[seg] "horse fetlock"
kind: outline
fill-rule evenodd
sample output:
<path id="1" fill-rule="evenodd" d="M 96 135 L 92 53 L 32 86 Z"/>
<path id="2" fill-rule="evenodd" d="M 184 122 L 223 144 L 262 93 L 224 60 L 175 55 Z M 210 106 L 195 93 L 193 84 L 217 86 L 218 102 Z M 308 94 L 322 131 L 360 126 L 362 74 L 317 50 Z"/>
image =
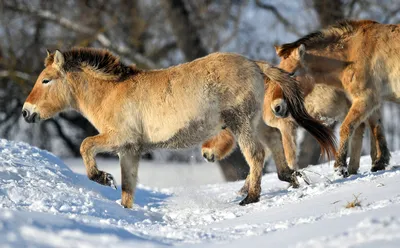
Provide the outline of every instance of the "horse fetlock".
<path id="1" fill-rule="evenodd" d="M 248 194 L 249 189 L 248 185 L 245 184 L 237 193 L 239 196 L 244 196 Z"/>

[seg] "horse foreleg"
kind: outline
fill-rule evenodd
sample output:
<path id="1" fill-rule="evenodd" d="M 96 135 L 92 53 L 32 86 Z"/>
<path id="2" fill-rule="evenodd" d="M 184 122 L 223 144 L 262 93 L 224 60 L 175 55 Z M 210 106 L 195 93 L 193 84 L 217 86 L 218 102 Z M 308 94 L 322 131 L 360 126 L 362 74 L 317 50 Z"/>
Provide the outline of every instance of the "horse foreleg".
<path id="1" fill-rule="evenodd" d="M 371 132 L 371 153 L 375 156 L 371 157 L 372 159 L 372 164 L 371 171 L 374 172 L 380 170 L 384 170 L 390 161 L 390 152 L 388 148 L 384 133 L 383 126 L 380 117 L 381 117 L 380 110 L 376 110 L 368 120 L 370 126 Z"/>
<path id="2" fill-rule="evenodd" d="M 121 179 L 122 191 L 121 204 L 126 208 L 132 208 L 134 201 L 134 196 L 137 182 L 138 168 L 139 166 L 140 152 L 132 150 L 121 151 L 118 155 L 120 163 L 121 171 Z"/>
<path id="3" fill-rule="evenodd" d="M 271 152 L 276 166 L 278 177 L 280 180 L 288 182 L 295 188 L 299 187 L 298 179 L 294 175 L 294 170 L 289 167 L 286 161 L 283 144 L 282 143 L 282 139 L 281 134 L 278 129 L 268 126 L 263 123 L 259 125 L 259 129 L 258 133 L 261 140 L 264 144 Z M 247 178 L 246 181 L 247 183 Z"/>
<path id="4" fill-rule="evenodd" d="M 363 135 L 365 130 L 365 125 L 366 124 L 362 123 L 360 125 L 355 131 L 352 137 L 350 147 L 350 159 L 348 169 L 348 173 L 351 174 L 357 174 L 358 169 L 359 169 L 362 146 Z"/>
<path id="5" fill-rule="evenodd" d="M 107 134 L 101 134 L 86 138 L 82 143 L 80 148 L 80 152 L 84 162 L 86 169 L 87 175 L 89 179 L 103 185 L 112 186 L 110 187 L 116 188 L 114 179 L 112 175 L 103 171 L 98 170 L 95 158 L 96 154 L 103 152 L 110 152 L 115 151 L 116 145 L 112 142 L 112 138 Z"/>
<path id="6" fill-rule="evenodd" d="M 234 150 L 235 146 L 236 143 L 235 138 L 231 131 L 227 128 L 226 128 L 219 133 L 215 136 L 209 139 L 205 142 L 203 143 L 201 151 L 204 158 L 209 162 L 213 162 L 224 159 L 226 157 Z"/>
<path id="7" fill-rule="evenodd" d="M 283 122 L 279 127 L 282 136 L 282 140 L 285 156 L 287 163 L 290 168 L 290 169 L 294 170 L 298 169 L 296 150 L 297 152 L 296 139 L 297 135 L 296 134 L 296 128 L 294 123 L 283 119 L 279 121 Z"/>

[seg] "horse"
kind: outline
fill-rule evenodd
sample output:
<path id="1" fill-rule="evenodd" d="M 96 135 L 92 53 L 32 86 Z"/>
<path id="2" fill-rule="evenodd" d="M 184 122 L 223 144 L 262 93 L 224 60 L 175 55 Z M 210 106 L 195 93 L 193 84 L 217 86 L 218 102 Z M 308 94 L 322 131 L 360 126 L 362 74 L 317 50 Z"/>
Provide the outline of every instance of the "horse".
<path id="1" fill-rule="evenodd" d="M 287 107 L 281 98 L 274 98 L 277 92 L 283 93 L 271 84 L 266 89 L 264 102 L 263 119 L 268 126 L 278 128 L 282 136 L 268 137 L 271 142 L 277 142 L 282 143 L 284 150 L 284 155 L 290 169 L 294 171 L 299 169 L 297 162 L 296 150 L 297 122 L 290 116 L 286 118 L 288 114 Z M 305 99 L 305 106 L 308 113 L 314 118 L 323 122 L 325 125 L 330 126 L 337 122 L 342 122 L 351 106 L 351 102 L 347 98 L 345 92 L 339 89 L 329 86 L 321 84 L 317 84 L 311 92 L 307 92 Z M 218 135 L 210 139 L 202 145 L 202 153 L 204 158 L 209 162 L 213 162 L 216 160 L 220 160 L 228 156 L 234 149 L 236 142 L 233 134 L 227 129 L 221 131 Z M 348 170 L 349 174 L 356 174 L 359 169 L 363 136 L 366 123 L 362 123 L 357 129 L 352 138 L 349 165 Z M 390 154 L 387 148 L 386 138 L 383 136 L 374 137 L 375 133 L 371 131 L 371 158 L 374 162 L 377 158 L 377 151 L 381 151 L 389 153 L 388 157 L 390 158 Z M 373 121 L 380 117 L 379 110 L 370 119 Z M 280 166 L 278 160 L 274 159 L 278 169 Z M 269 147 L 273 156 L 276 151 Z M 239 193 L 243 193 L 243 188 Z M 303 164 L 300 168 L 305 166 Z"/>
<path id="2" fill-rule="evenodd" d="M 86 138 L 81 144 L 80 151 L 85 165 L 88 178 L 100 184 L 116 188 L 112 175 L 97 168 L 95 157 L 98 153 L 104 152 L 117 153 L 121 169 L 122 187 L 121 206 L 131 208 L 134 201 L 140 153 L 159 148 L 179 149 L 198 145 L 227 127 L 234 135 L 250 168 L 247 196 L 241 201 L 240 206 L 259 201 L 261 188 L 261 173 L 264 161 L 265 152 L 261 143 L 263 138 L 257 134 L 257 129 L 264 126 L 261 116 L 265 81 L 269 80 L 269 73 L 272 69 L 265 70 L 252 61 L 240 55 L 228 53 L 214 53 L 190 62 L 159 70 L 145 70 L 122 63 L 119 58 L 106 50 L 90 48 L 75 48 L 62 52 L 57 50 L 53 53 L 48 52 L 45 62 L 45 66 L 23 106 L 22 115 L 29 124 L 50 118 L 63 111 L 73 109 L 79 112 L 89 120 L 98 131 L 98 135 Z M 308 116 L 303 113 L 304 103 L 298 87 L 288 81 L 277 82 L 282 88 L 290 113 L 300 120 L 305 119 L 307 124 Z M 322 128 L 328 143 L 334 139 L 328 129 Z"/>
<path id="3" fill-rule="evenodd" d="M 379 149 L 371 168 L 372 172 L 385 169 L 390 159 L 390 153 L 385 145 L 384 132 L 380 117 L 372 117 L 381 106 L 382 101 L 400 102 L 400 88 L 398 83 L 400 74 L 400 46 L 398 42 L 400 35 L 400 25 L 384 24 L 369 20 L 352 21 L 346 20 L 305 36 L 294 42 L 277 46 L 276 50 L 281 60 L 279 66 L 289 72 L 297 74 L 296 78 L 302 85 L 311 89 L 317 84 L 324 84 L 333 86 L 343 90 L 351 102 L 351 106 L 340 128 L 340 143 L 334 166 L 335 171 L 344 177 L 349 176 L 346 161 L 350 138 L 361 124 L 368 119 L 372 132 L 377 139 Z"/>
<path id="4" fill-rule="evenodd" d="M 263 124 L 263 130 L 259 130 L 259 135 L 264 136 L 264 145 L 271 153 L 276 165 L 278 178 L 283 181 L 289 182 L 294 188 L 300 187 L 296 176 L 299 175 L 296 171 L 298 166 L 293 166 L 292 161 L 296 160 L 296 154 L 294 149 L 294 158 L 287 147 L 287 140 L 282 138 L 281 134 L 289 134 L 287 139 L 295 140 L 295 136 L 292 137 L 293 132 L 287 133 L 286 130 L 289 127 L 284 123 L 289 123 L 294 126 L 300 125 L 313 135 L 320 144 L 323 154 L 330 154 L 334 153 L 334 145 L 335 141 L 329 138 L 331 134 L 320 132 L 326 129 L 320 122 L 311 117 L 304 108 L 299 116 L 307 116 L 307 118 L 299 118 L 295 116 L 290 116 L 290 122 L 284 122 L 285 119 L 276 117 L 267 104 L 271 93 L 274 93 L 273 89 L 280 86 L 275 82 L 286 81 L 293 85 L 297 85 L 297 83 L 287 72 L 275 67 L 264 61 L 255 61 L 260 68 L 264 68 L 270 79 L 265 81 L 265 90 L 264 99 L 263 118 L 264 122 L 268 124 L 266 128 Z M 217 135 L 209 139 L 202 144 L 201 152 L 204 158 L 209 162 L 220 160 L 226 157 L 234 150 L 236 143 L 235 137 L 228 128 L 223 130 Z M 247 192 L 249 178 L 247 178 L 244 186 L 238 191 L 241 196 Z M 283 92 L 279 90 L 281 96 L 283 96 Z M 283 125 L 278 125 L 279 120 Z M 284 110 L 287 111 L 287 104 Z"/>

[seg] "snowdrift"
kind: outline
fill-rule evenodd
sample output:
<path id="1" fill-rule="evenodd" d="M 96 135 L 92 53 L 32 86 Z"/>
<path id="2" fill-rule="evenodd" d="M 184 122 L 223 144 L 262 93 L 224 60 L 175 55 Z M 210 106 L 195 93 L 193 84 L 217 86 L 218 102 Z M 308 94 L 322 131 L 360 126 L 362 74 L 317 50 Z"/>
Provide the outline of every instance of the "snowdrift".
<path id="1" fill-rule="evenodd" d="M 299 189 L 288 189 L 287 184 L 278 180 L 275 173 L 264 176 L 262 185 L 263 189 L 260 202 L 243 207 L 237 205 L 241 199 L 235 192 L 242 186 L 243 182 L 178 187 L 155 190 L 139 185 L 136 195 L 136 203 L 134 209 L 123 209 L 119 203 L 120 189 L 116 190 L 99 185 L 88 180 L 86 176 L 73 173 L 60 159 L 49 153 L 22 143 L 0 140 L 0 244 L 15 247 L 115 247 L 162 247 L 171 245 L 201 247 L 263 247 L 267 246 L 276 247 L 400 247 L 400 169 L 390 168 L 384 172 L 370 173 L 369 169 L 371 162 L 368 157 L 362 157 L 360 174 L 344 179 L 333 179 L 332 164 L 325 164 L 308 168 L 305 172 L 310 178 L 312 185 L 304 185 Z M 347 203 L 353 201 L 356 195 L 361 202 L 360 207 L 346 208 Z M 392 153 L 392 164 L 396 165 L 400 160 L 400 152 Z"/>

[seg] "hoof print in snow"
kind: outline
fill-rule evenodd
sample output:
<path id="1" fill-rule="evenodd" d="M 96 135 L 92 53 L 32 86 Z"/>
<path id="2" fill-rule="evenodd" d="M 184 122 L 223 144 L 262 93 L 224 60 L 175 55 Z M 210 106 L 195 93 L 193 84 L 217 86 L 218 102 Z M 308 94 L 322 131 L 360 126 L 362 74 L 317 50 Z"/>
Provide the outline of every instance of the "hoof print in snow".
<path id="1" fill-rule="evenodd" d="M 245 199 L 242 200 L 239 204 L 240 206 L 244 206 L 248 204 L 253 203 L 259 202 L 259 197 L 250 197 L 248 194 Z"/>

